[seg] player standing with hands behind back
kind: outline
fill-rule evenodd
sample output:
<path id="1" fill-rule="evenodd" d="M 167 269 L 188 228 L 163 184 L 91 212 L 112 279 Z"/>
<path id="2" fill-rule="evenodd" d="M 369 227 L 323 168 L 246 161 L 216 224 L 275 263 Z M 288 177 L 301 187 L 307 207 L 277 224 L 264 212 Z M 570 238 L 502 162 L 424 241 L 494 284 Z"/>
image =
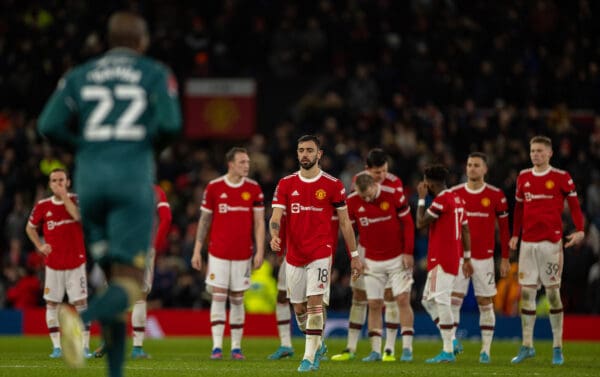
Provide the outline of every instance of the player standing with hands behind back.
<path id="1" fill-rule="evenodd" d="M 285 210 L 286 218 L 286 270 L 287 288 L 300 328 L 306 332 L 305 354 L 297 371 L 304 372 L 318 370 L 323 346 L 321 345 L 324 322 L 323 307 L 324 297 L 329 291 L 332 252 L 331 219 L 335 208 L 346 245 L 351 255 L 352 278 L 355 279 L 362 273 L 363 265 L 358 254 L 356 242 L 345 201 L 345 190 L 342 182 L 322 171 L 318 164 L 322 154 L 319 139 L 313 135 L 305 135 L 298 139 L 297 154 L 300 165 L 300 170 L 281 179 L 275 191 L 273 202 L 273 212 L 270 221 L 271 249 L 278 252 L 282 247 L 280 238 L 281 218 Z"/>
<path id="2" fill-rule="evenodd" d="M 544 136 L 535 136 L 530 141 L 530 156 L 533 168 L 522 170 L 517 178 L 516 193 L 516 200 L 513 223 L 513 235 L 509 242 L 510 249 L 516 250 L 520 235 L 521 241 L 519 259 L 519 283 L 521 287 L 521 317 L 523 340 L 518 354 L 510 361 L 514 364 L 535 356 L 535 350 L 533 346 L 533 331 L 536 318 L 536 296 L 539 282 L 544 285 L 550 305 L 550 320 L 553 336 L 553 353 L 552 364 L 561 365 L 565 362 L 562 351 L 563 309 L 560 294 L 560 287 L 563 264 L 562 223 L 562 215 L 565 199 L 567 200 L 576 231 L 566 236 L 567 242 L 564 246 L 569 247 L 581 242 L 584 237 L 584 220 L 573 181 L 568 172 L 551 167 L 550 160 L 552 153 L 551 139 Z"/>
<path id="3" fill-rule="evenodd" d="M 106 345 L 109 376 L 120 377 L 123 373 L 126 330 L 125 311 L 141 297 L 146 254 L 150 250 L 155 207 L 153 184 L 155 177 L 154 147 L 180 132 L 181 118 L 175 78 L 165 66 L 142 55 L 148 46 L 149 38 L 146 22 L 138 15 L 131 12 L 116 12 L 109 18 L 107 36 L 111 49 L 101 56 L 73 69 L 62 78 L 39 119 L 38 131 L 55 143 L 67 144 L 76 148 L 76 162 L 75 187 L 78 194 L 86 242 L 92 255 L 107 272 L 108 285 L 81 315 L 84 322 L 95 320 L 100 322 Z M 79 317 L 64 305 L 58 313 L 63 339 L 63 352 L 65 359 L 71 366 L 83 365 Z M 71 121 L 73 117 L 77 121 L 74 126 Z"/>

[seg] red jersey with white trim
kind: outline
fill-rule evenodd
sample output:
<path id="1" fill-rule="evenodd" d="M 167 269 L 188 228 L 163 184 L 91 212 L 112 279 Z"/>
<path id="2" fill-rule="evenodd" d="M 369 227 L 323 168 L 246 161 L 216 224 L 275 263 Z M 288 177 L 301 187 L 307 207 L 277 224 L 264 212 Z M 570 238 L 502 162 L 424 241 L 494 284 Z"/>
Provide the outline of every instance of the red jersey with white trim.
<path id="1" fill-rule="evenodd" d="M 458 273 L 460 259 L 462 255 L 462 225 L 468 224 L 465 212 L 464 201 L 455 193 L 449 190 L 444 190 L 435 197 L 427 211 L 431 217 L 437 218 L 429 226 L 429 236 L 427 262 L 427 266 L 428 272 L 440 264 L 446 273 L 457 275 Z"/>
<path id="2" fill-rule="evenodd" d="M 374 260 L 382 261 L 392 259 L 403 253 L 412 254 L 412 246 L 409 251 L 404 248 L 405 243 L 414 245 L 413 221 L 411 217 L 410 208 L 403 194 L 394 188 L 379 185 L 379 190 L 373 201 L 367 202 L 360 197 L 357 192 L 350 193 L 347 201 L 349 216 L 358 230 L 360 238 L 360 243 L 365 249 L 365 257 Z M 410 218 L 410 226 L 409 233 L 413 238 L 412 242 L 405 240 L 404 221 L 406 217 Z"/>
<path id="3" fill-rule="evenodd" d="M 155 232 L 154 243 L 154 247 L 157 252 L 165 247 L 167 236 L 171 225 L 172 217 L 171 209 L 165 193 L 159 185 L 154 185 L 155 196 L 156 200 L 156 207 L 158 222 Z"/>
<path id="4" fill-rule="evenodd" d="M 404 192 L 403 183 L 400 178 L 393 174 L 388 172 L 385 177 L 383 181 L 378 184 L 392 188 L 402 193 Z M 355 192 L 355 186 L 356 178 L 360 175 L 365 174 L 369 174 L 368 170 L 364 170 L 354 175 L 351 186 L 350 192 Z"/>
<path id="5" fill-rule="evenodd" d="M 83 231 L 81 222 L 75 220 L 68 212 L 63 201 L 55 199 L 53 195 L 52 197 L 40 200 L 33 208 L 28 221 L 28 226 L 36 228 L 41 224 L 45 243 L 49 244 L 52 248 L 52 252 L 48 254 L 45 261 L 46 265 L 51 268 L 57 270 L 67 270 L 74 269 L 86 262 L 86 253 L 84 243 Z M 77 205 L 77 195 L 73 194 L 68 194 L 72 201 Z"/>
<path id="6" fill-rule="evenodd" d="M 335 210 L 346 207 L 345 198 L 345 189 L 341 181 L 322 171 L 318 175 L 310 179 L 302 178 L 299 172 L 286 176 L 280 180 L 274 194 L 272 204 L 273 208 L 282 208 L 286 214 L 286 262 L 298 267 L 304 266 L 315 260 L 330 257 L 333 251 L 332 228 L 332 217 Z"/>
<path id="7" fill-rule="evenodd" d="M 471 244 L 472 258 L 479 259 L 485 259 L 494 257 L 495 241 L 495 224 L 497 218 L 499 224 L 502 255 L 503 259 L 509 257 L 508 243 L 509 239 L 508 224 L 508 206 L 506 198 L 502 190 L 492 185 L 485 183 L 479 190 L 473 190 L 469 189 L 466 183 L 452 187 L 451 191 L 457 194 L 464 200 L 465 204 L 466 216 L 468 220 L 471 239 Z"/>
<path id="8" fill-rule="evenodd" d="M 253 255 L 254 211 L 264 211 L 264 198 L 262 190 L 256 181 L 244 177 L 239 183 L 235 184 L 228 181 L 225 175 L 209 182 L 205 190 L 201 210 L 212 214 L 212 220 L 210 229 L 208 250 L 211 255 L 225 260 L 243 260 L 248 259 Z"/>
<path id="9" fill-rule="evenodd" d="M 521 206 L 518 214 L 515 208 L 515 218 L 513 230 L 513 236 L 518 236 L 522 226 L 521 240 L 528 242 L 536 242 L 543 241 L 558 242 L 562 237 L 562 215 L 565 199 L 573 198 L 574 204 L 569 203 L 574 222 L 578 230 L 583 230 L 583 220 L 577 199 L 576 189 L 573 180 L 568 172 L 551 167 L 546 172 L 536 173 L 532 168 L 521 171 L 517 179 L 516 194 L 517 206 Z"/>

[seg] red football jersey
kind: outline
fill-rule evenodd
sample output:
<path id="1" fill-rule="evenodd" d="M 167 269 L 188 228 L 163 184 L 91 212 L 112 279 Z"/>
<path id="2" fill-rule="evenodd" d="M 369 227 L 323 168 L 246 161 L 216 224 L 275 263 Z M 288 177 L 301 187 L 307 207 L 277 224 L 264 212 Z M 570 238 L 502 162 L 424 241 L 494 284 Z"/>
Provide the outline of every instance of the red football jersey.
<path id="1" fill-rule="evenodd" d="M 210 229 L 208 250 L 210 254 L 221 259 L 234 260 L 244 260 L 249 258 L 253 255 L 254 211 L 264 210 L 264 198 L 262 190 L 256 181 L 246 178 L 242 179 L 240 183 L 234 184 L 228 181 L 225 175 L 209 182 L 205 190 L 201 210 L 212 213 L 212 220 Z"/>
<path id="2" fill-rule="evenodd" d="M 158 221 L 155 232 L 154 243 L 154 247 L 157 252 L 162 249 L 163 249 L 166 243 L 166 239 L 171 225 L 172 217 L 170 206 L 165 193 L 159 185 L 154 185 L 155 196 L 156 200 L 157 221 Z"/>
<path id="3" fill-rule="evenodd" d="M 308 264 L 313 261 L 331 256 L 333 251 L 332 230 L 332 216 L 336 208 L 345 208 L 345 189 L 341 181 L 322 171 L 315 177 L 310 179 L 302 178 L 298 172 L 285 177 L 280 180 L 276 189 L 272 203 L 273 207 L 282 208 L 286 214 L 286 260 L 289 264 L 300 267 Z"/>
<path id="4" fill-rule="evenodd" d="M 502 258 L 509 258 L 508 241 L 509 241 L 508 222 L 508 207 L 506 198 L 502 190 L 486 183 L 479 190 L 470 190 L 465 183 L 453 187 L 451 190 L 462 198 L 465 203 L 466 216 L 468 220 L 471 239 L 471 244 L 472 258 L 479 259 L 491 258 L 494 256 L 495 240 L 495 223 L 497 218 L 499 226 Z"/>
<path id="5" fill-rule="evenodd" d="M 457 275 L 458 273 L 460 259 L 462 255 L 462 225 L 469 224 L 465 215 L 465 209 L 463 200 L 456 194 L 449 190 L 443 190 L 434 199 L 431 205 L 427 210 L 430 216 L 436 217 L 436 220 L 430 224 L 427 261 L 428 272 L 436 266 L 440 264 L 446 273 Z"/>
<path id="6" fill-rule="evenodd" d="M 349 215 L 358 230 L 360 238 L 360 243 L 365 249 L 365 257 L 374 260 L 386 260 L 394 258 L 404 252 L 412 253 L 412 247 L 409 252 L 402 247 L 406 244 L 414 244 L 414 232 L 412 219 L 409 220 L 410 228 L 408 233 L 413 237 L 412 242 L 405 240 L 404 223 L 402 219 L 406 217 L 411 217 L 410 210 L 405 197 L 401 192 L 390 187 L 379 185 L 379 190 L 373 201 L 367 203 L 355 192 L 349 195 L 347 202 Z"/>
<path id="7" fill-rule="evenodd" d="M 404 189 L 402 180 L 394 174 L 387 172 L 386 176 L 382 182 L 380 182 L 381 185 L 386 186 L 393 188 L 402 193 L 403 193 Z M 368 170 L 364 170 L 353 176 L 350 192 L 355 191 L 355 184 L 356 178 L 360 175 L 365 174 L 369 174 Z"/>
<path id="8" fill-rule="evenodd" d="M 558 242 L 562 237 L 562 214 L 565 199 L 568 200 L 575 225 L 578 230 L 583 230 L 583 219 L 577 198 L 575 186 L 568 172 L 551 167 L 547 171 L 540 173 L 534 172 L 532 168 L 521 171 L 517 179 L 516 194 L 517 203 L 515 209 L 513 236 L 518 236 L 522 226 L 522 241 L 531 242 L 547 241 Z"/>
<path id="9" fill-rule="evenodd" d="M 64 270 L 73 269 L 86 262 L 86 253 L 84 243 L 83 231 L 81 223 L 72 218 L 65 206 L 63 201 L 57 200 L 52 196 L 48 198 L 41 200 L 34 206 L 30 215 L 28 225 L 37 228 L 41 223 L 43 226 L 43 234 L 45 242 L 52 246 L 52 251 L 46 258 L 45 264 L 49 267 L 56 270 Z M 77 205 L 77 196 L 74 194 L 69 194 L 72 201 Z"/>

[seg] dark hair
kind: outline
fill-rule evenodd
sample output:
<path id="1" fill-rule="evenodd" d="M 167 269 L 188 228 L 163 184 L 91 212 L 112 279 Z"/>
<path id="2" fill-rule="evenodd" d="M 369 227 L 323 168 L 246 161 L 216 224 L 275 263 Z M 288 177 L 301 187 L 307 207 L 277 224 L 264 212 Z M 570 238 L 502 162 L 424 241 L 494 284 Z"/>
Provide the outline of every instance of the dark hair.
<path id="1" fill-rule="evenodd" d="M 531 138 L 529 144 L 538 143 L 544 144 L 551 148 L 552 148 L 552 142 L 550 138 L 546 136 L 540 135 L 538 135 Z"/>
<path id="2" fill-rule="evenodd" d="M 68 171 L 67 172 L 66 168 L 58 167 L 57 168 L 53 168 L 48 175 L 48 178 L 52 173 L 59 172 L 64 172 L 68 179 L 69 176 Z"/>
<path id="3" fill-rule="evenodd" d="M 379 167 L 383 166 L 386 162 L 388 162 L 387 158 L 387 154 L 380 148 L 374 148 L 369 151 L 366 159 L 366 163 L 367 167 L 371 168 L 375 167 Z"/>
<path id="4" fill-rule="evenodd" d="M 473 152 L 468 155 L 468 158 L 479 158 L 485 162 L 487 165 L 487 156 L 485 153 L 481 152 Z"/>
<path id="5" fill-rule="evenodd" d="M 236 154 L 241 153 L 248 154 L 247 149 L 242 147 L 232 147 L 232 148 L 228 150 L 225 156 L 226 160 L 227 163 L 232 162 L 234 161 L 235 157 Z"/>
<path id="6" fill-rule="evenodd" d="M 361 174 L 357 176 L 355 183 L 356 188 L 360 191 L 363 192 L 370 186 L 374 184 L 375 182 L 374 178 L 369 174 Z"/>
<path id="7" fill-rule="evenodd" d="M 447 178 L 449 173 L 448 169 L 443 165 L 439 164 L 433 164 L 435 165 L 430 165 L 425 168 L 424 174 L 427 179 L 433 181 L 441 183 L 446 183 Z"/>
<path id="8" fill-rule="evenodd" d="M 321 148 L 321 145 L 319 140 L 317 136 L 309 134 L 301 136 L 297 141 L 297 145 L 298 144 L 305 142 L 312 141 L 316 144 L 318 150 L 322 149 Z"/>

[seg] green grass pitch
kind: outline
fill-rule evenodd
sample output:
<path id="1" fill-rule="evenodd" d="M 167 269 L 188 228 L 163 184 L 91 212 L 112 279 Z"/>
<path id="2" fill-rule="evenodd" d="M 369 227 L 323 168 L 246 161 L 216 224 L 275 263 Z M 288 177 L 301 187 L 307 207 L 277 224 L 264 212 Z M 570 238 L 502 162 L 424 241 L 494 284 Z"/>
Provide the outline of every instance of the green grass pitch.
<path id="1" fill-rule="evenodd" d="M 511 365 L 510 360 L 517 352 L 520 343 L 513 341 L 495 341 L 492 346 L 492 363 L 488 365 L 479 365 L 478 358 L 480 346 L 478 342 L 463 341 L 465 351 L 454 364 L 432 365 L 425 364 L 424 360 L 437 354 L 441 347 L 441 341 L 416 340 L 414 346 L 414 361 L 410 363 L 365 363 L 360 361 L 370 350 L 368 340 L 362 339 L 359 344 L 357 361 L 345 362 L 322 361 L 320 371 L 312 372 L 324 376 L 427 376 L 433 377 L 506 376 L 558 377 L 587 376 L 598 376 L 600 372 L 600 342 L 567 342 L 564 347 L 565 365 L 558 367 L 551 365 L 551 342 L 536 342 L 537 356 L 518 365 Z M 243 348 L 247 361 L 232 361 L 227 359 L 229 343 L 225 340 L 225 359 L 221 361 L 210 361 L 211 338 L 170 338 L 159 340 L 146 340 L 145 350 L 152 355 L 152 360 L 127 360 L 125 376 L 176 377 L 190 376 L 251 377 L 294 375 L 301 359 L 304 346 L 303 338 L 294 338 L 295 354 L 293 358 L 279 361 L 270 361 L 265 358 L 278 347 L 278 340 L 273 338 L 244 338 Z M 75 377 L 80 376 L 106 376 L 105 359 L 89 359 L 85 368 L 76 370 L 65 367 L 62 360 L 49 360 L 50 342 L 49 337 L 0 337 L 0 377 L 39 376 Z M 345 347 L 345 339 L 327 339 L 329 357 Z M 92 346 L 98 345 L 98 339 L 92 339 Z M 402 345 L 398 342 L 397 353 Z"/>

